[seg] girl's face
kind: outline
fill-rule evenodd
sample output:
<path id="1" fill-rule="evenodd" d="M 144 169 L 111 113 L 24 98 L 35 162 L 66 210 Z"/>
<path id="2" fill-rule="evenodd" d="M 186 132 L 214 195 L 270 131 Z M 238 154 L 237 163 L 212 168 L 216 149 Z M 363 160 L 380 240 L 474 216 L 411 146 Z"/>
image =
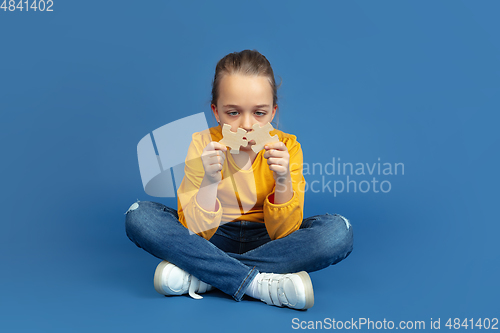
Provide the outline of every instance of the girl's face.
<path id="1" fill-rule="evenodd" d="M 213 103 L 211 107 L 218 122 L 220 122 L 221 127 L 225 124 L 230 125 L 233 132 L 236 132 L 238 128 L 242 128 L 248 132 L 252 132 L 252 126 L 257 123 L 261 126 L 273 120 L 278 105 L 273 107 L 273 100 L 272 89 L 269 82 L 265 76 L 254 76 L 235 74 L 230 75 L 225 75 L 219 83 L 219 96 L 216 107 Z M 251 150 L 251 145 L 256 144 L 252 139 L 246 147 L 240 147 L 240 150 L 247 151 Z"/>

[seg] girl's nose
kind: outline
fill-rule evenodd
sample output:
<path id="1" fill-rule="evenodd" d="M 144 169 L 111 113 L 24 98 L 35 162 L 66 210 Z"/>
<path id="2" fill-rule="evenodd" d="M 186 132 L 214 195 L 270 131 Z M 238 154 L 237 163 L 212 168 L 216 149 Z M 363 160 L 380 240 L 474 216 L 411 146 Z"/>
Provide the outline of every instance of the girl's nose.
<path id="1" fill-rule="evenodd" d="M 252 124 L 253 126 L 252 120 L 250 116 L 245 116 L 243 119 L 241 126 L 243 129 L 247 131 L 247 132 L 252 130 Z"/>

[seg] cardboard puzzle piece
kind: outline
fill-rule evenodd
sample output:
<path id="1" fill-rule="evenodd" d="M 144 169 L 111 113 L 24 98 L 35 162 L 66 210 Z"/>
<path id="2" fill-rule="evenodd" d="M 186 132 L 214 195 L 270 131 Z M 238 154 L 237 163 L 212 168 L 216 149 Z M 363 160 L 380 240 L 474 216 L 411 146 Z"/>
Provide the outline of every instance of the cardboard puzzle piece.
<path id="1" fill-rule="evenodd" d="M 279 138 L 278 135 L 270 136 L 269 132 L 275 129 L 273 127 L 269 122 L 261 127 L 257 123 L 252 126 L 253 131 L 246 134 L 246 139 L 249 141 L 254 140 L 255 144 L 251 147 L 254 152 L 257 153 L 264 148 L 265 145 L 269 143 L 279 142 Z"/>
<path id="2" fill-rule="evenodd" d="M 219 143 L 230 147 L 230 152 L 233 154 L 239 154 L 240 146 L 246 147 L 248 145 L 248 141 L 242 138 L 248 133 L 244 129 L 238 128 L 237 132 L 231 132 L 231 126 L 227 124 L 224 124 L 222 129 L 223 139 L 220 140 Z"/>

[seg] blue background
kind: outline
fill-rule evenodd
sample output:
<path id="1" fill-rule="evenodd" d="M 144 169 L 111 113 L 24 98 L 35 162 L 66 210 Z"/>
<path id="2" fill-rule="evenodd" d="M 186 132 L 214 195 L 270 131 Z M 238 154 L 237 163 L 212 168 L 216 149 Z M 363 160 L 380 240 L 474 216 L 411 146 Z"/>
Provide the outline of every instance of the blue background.
<path id="1" fill-rule="evenodd" d="M 498 205 L 498 134 L 500 79 L 499 5 L 498 1 L 383 1 L 252 2 L 153 1 L 54 1 L 53 12 L 0 12 L 1 46 L 0 60 L 1 164 L 0 217 L 1 221 L 0 330 L 7 332 L 59 332 L 181 330 L 264 332 L 292 331 L 292 318 L 304 321 L 331 318 L 344 321 L 359 318 L 424 321 L 441 318 L 441 330 L 448 318 L 499 318 L 500 260 Z M 142 137 L 165 124 L 204 110 L 211 127 L 215 124 L 210 108 L 211 83 L 217 61 L 229 52 L 255 48 L 268 58 L 281 85 L 279 129 L 296 135 L 303 148 L 305 163 L 329 163 L 333 157 L 352 163 L 404 163 L 404 175 L 376 175 L 378 181 L 391 181 L 390 193 L 306 193 L 304 216 L 336 212 L 349 218 L 354 228 L 354 251 L 345 261 L 311 275 L 315 290 L 315 306 L 306 312 L 269 306 L 257 301 L 238 302 L 218 291 L 209 293 L 200 301 L 187 297 L 163 298 L 153 288 L 153 272 L 160 260 L 133 245 L 124 232 L 125 211 L 136 199 L 157 201 L 176 208 L 176 199 L 149 197 L 143 190 L 137 159 L 137 144 Z M 323 176 L 307 175 L 308 184 Z M 342 180 L 346 177 L 324 176 L 328 180 Z M 356 182 L 373 177 L 355 176 Z"/>

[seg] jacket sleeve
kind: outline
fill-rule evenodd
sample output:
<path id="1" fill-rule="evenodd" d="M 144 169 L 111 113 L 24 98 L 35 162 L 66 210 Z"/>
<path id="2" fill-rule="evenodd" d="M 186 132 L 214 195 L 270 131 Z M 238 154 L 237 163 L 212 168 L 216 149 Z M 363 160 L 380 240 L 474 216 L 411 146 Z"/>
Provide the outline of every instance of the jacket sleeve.
<path id="1" fill-rule="evenodd" d="M 278 239 L 286 236 L 299 229 L 303 220 L 303 216 L 305 180 L 303 174 L 303 155 L 300 143 L 295 140 L 295 136 L 292 136 L 286 143 L 290 155 L 289 164 L 293 190 L 293 196 L 288 202 L 280 204 L 274 204 L 274 196 L 276 185 L 271 193 L 266 198 L 263 207 L 265 224 L 269 235 L 272 240 Z"/>
<path id="2" fill-rule="evenodd" d="M 217 211 L 213 212 L 207 211 L 200 206 L 196 199 L 197 194 L 204 176 L 204 170 L 201 158 L 201 154 L 204 148 L 201 138 L 199 133 L 194 133 L 192 142 L 190 144 L 185 162 L 184 177 L 177 191 L 178 205 L 178 214 L 180 223 L 190 230 L 191 233 L 195 233 L 207 240 L 211 238 L 216 231 L 220 223 L 222 216 L 222 206 L 218 198 L 216 198 L 216 207 Z"/>

